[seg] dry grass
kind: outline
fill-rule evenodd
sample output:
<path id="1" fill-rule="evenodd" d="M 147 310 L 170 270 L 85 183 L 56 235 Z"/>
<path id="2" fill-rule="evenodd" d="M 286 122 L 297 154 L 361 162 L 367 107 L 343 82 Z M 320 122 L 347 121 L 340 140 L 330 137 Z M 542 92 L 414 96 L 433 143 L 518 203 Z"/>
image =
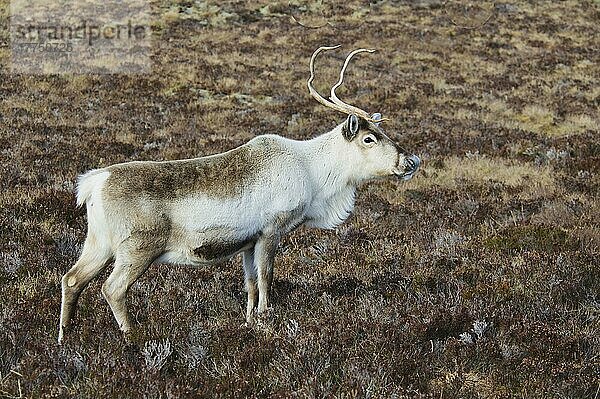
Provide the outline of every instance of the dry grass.
<path id="1" fill-rule="evenodd" d="M 153 1 L 154 54 L 152 74 L 132 76 L 29 76 L 8 74 L 9 51 L 0 46 L 0 369 L 0 397 L 370 397 L 501 398 L 594 397 L 598 389 L 599 314 L 600 192 L 598 92 L 598 2 L 580 1 L 497 3 L 493 18 L 480 29 L 462 30 L 449 21 L 441 0 L 408 2 L 344 3 L 285 1 L 270 4 Z M 385 127 L 394 140 L 423 157 L 423 169 L 410 183 L 384 179 L 361 188 L 355 212 L 348 222 L 334 231 L 297 230 L 280 245 L 275 268 L 274 310 L 256 326 L 244 326 L 243 276 L 239 258 L 206 270 L 156 265 L 132 288 L 130 306 L 140 326 L 133 345 L 125 344 L 99 291 L 107 270 L 82 294 L 75 325 L 61 348 L 55 344 L 60 298 L 60 276 L 74 263 L 85 234 L 85 212 L 74 208 L 74 177 L 88 169 L 123 161 L 175 159 L 224 151 L 266 132 L 303 140 L 333 127 L 341 118 L 311 100 L 305 85 L 308 57 L 318 45 L 339 43 L 348 49 L 375 46 L 381 51 L 355 60 L 340 95 L 348 101 L 391 118 Z M 334 81 L 343 52 L 321 60 L 316 86 L 324 91 Z M 307 29 L 290 21 L 290 14 L 309 25 L 331 22 L 321 29 Z M 8 24 L 7 1 L 1 1 L 2 27 Z M 7 31 L 0 28 L 0 38 L 8 40 Z"/>
<path id="2" fill-rule="evenodd" d="M 526 105 L 520 112 L 516 112 L 504 101 L 497 99 L 488 98 L 478 102 L 486 111 L 479 114 L 463 114 L 456 116 L 461 119 L 467 119 L 478 118 L 492 124 L 497 124 L 509 128 L 516 128 L 543 136 L 560 138 L 589 133 L 596 134 L 600 132 L 600 119 L 596 116 L 585 114 L 571 114 L 564 116 L 560 121 L 556 113 L 545 107 L 537 105 Z"/>
<path id="3" fill-rule="evenodd" d="M 491 185 L 500 185 L 510 190 L 507 194 L 513 197 L 516 191 L 518 197 L 524 200 L 544 197 L 551 197 L 557 188 L 552 169 L 548 167 L 537 167 L 529 164 L 503 159 L 493 159 L 472 155 L 464 158 L 454 157 L 445 158 L 441 166 L 425 166 L 422 171 L 423 177 L 411 181 L 406 184 L 406 189 L 419 190 L 426 190 L 434 186 L 454 191 L 458 190 L 466 184 L 482 186 Z"/>

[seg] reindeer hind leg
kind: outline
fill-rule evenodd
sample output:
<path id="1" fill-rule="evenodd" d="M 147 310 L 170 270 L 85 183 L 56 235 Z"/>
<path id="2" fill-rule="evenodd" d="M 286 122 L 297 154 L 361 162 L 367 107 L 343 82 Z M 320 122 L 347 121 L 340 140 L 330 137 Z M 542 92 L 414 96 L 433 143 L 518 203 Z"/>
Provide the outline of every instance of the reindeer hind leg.
<path id="1" fill-rule="evenodd" d="M 73 267 L 62 277 L 62 294 L 58 341 L 61 344 L 64 333 L 64 328 L 69 325 L 73 316 L 79 296 L 92 279 L 99 274 L 112 258 L 113 254 L 109 247 L 100 245 L 93 234 L 88 234 L 80 257 Z"/>
<path id="2" fill-rule="evenodd" d="M 130 288 L 135 282 L 148 268 L 156 258 L 158 256 L 156 250 L 137 250 L 135 251 L 122 251 L 117 254 L 114 268 L 102 287 L 102 293 L 109 305 L 118 324 L 120 329 L 125 333 L 131 332 L 132 324 L 131 319 L 126 307 L 126 295 Z"/>

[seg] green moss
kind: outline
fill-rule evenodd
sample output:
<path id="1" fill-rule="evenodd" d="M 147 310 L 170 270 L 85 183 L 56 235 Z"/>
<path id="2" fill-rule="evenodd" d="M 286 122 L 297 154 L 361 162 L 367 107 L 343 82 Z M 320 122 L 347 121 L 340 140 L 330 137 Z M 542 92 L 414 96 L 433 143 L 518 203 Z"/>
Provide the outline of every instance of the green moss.
<path id="1" fill-rule="evenodd" d="M 576 241 L 569 237 L 567 233 L 560 229 L 552 227 L 538 226 L 520 226 L 506 229 L 500 233 L 488 238 L 484 242 L 484 246 L 490 249 L 504 251 L 530 251 L 555 252 L 576 249 L 578 246 Z"/>

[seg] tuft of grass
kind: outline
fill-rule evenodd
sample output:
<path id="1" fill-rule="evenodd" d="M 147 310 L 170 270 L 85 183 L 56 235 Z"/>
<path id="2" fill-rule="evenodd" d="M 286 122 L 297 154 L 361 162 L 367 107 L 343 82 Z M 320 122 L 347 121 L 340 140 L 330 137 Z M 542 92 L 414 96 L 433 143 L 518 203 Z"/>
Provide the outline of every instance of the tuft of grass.
<path id="1" fill-rule="evenodd" d="M 598 133 L 600 130 L 600 120 L 592 118 L 591 116 L 584 114 L 579 114 L 575 115 L 568 115 L 563 123 L 562 122 L 556 130 L 549 134 L 549 135 L 557 137 L 563 137 L 590 132 Z"/>
<path id="2" fill-rule="evenodd" d="M 493 98 L 487 98 L 476 102 L 485 110 L 480 112 L 480 117 L 486 122 L 514 129 L 515 128 L 528 132 L 534 133 L 546 137 L 559 138 L 600 131 L 600 120 L 596 117 L 586 114 L 578 113 L 570 113 L 560 119 L 555 112 L 543 106 L 531 104 L 524 106 L 521 112 L 514 111 L 505 101 Z M 463 120 L 467 115 L 469 120 L 478 114 L 471 112 L 467 114 L 463 110 L 456 117 Z"/>
<path id="3" fill-rule="evenodd" d="M 519 122 L 519 124 L 524 130 L 547 135 L 555 131 L 554 113 L 544 107 L 533 105 L 527 105 L 520 114 L 515 115 L 515 119 Z"/>
<path id="4" fill-rule="evenodd" d="M 514 115 L 519 126 L 524 130 L 550 137 L 566 137 L 586 133 L 592 131 L 598 132 L 600 128 L 600 122 L 588 115 L 582 114 L 573 114 L 567 115 L 563 121 L 558 122 L 554 113 L 543 107 L 533 105 L 529 105 L 524 108 L 521 114 Z"/>

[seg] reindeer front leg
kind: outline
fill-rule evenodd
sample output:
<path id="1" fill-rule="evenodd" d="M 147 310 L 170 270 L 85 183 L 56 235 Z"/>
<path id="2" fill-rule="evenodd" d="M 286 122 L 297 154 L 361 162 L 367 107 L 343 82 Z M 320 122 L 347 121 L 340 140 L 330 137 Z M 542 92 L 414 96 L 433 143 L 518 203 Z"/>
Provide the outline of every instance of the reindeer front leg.
<path id="1" fill-rule="evenodd" d="M 266 311 L 269 304 L 269 295 L 273 279 L 273 266 L 276 249 L 279 242 L 279 235 L 272 233 L 270 234 L 263 234 L 258 240 L 255 246 L 254 253 L 254 260 L 257 272 L 258 288 L 258 314 Z"/>
<path id="2" fill-rule="evenodd" d="M 247 300 L 246 321 L 249 323 L 252 317 L 252 313 L 257 304 L 258 297 L 257 276 L 257 272 L 254 260 L 254 247 L 253 247 L 243 252 L 243 264 L 245 275 L 245 282 L 247 293 Z"/>

